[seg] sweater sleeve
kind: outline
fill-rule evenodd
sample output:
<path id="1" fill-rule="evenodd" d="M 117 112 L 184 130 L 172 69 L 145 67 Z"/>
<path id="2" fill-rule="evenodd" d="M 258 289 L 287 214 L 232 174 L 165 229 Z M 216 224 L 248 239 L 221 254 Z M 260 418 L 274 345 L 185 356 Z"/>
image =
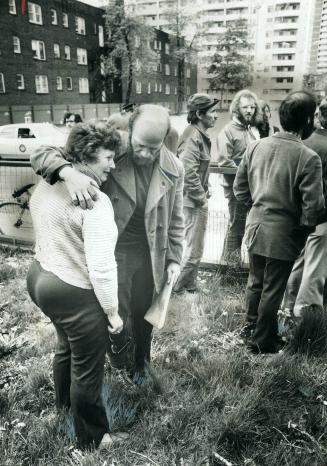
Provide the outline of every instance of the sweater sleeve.
<path id="1" fill-rule="evenodd" d="M 59 169 L 63 168 L 66 164 L 67 165 L 71 166 L 71 163 L 67 162 L 64 157 L 64 152 L 63 148 L 56 147 L 52 146 L 41 146 L 33 151 L 30 157 L 31 165 L 34 171 L 37 175 L 41 175 L 49 184 L 54 184 L 58 179 L 57 174 Z"/>
<path id="2" fill-rule="evenodd" d="M 87 210 L 83 211 L 83 236 L 86 261 L 90 280 L 98 300 L 102 308 L 109 318 L 118 314 L 118 296 L 117 273 L 117 267 L 114 253 L 117 239 L 117 228 L 114 219 L 114 215 L 110 200 L 105 195 L 101 195 L 101 197 L 91 210 Z"/>
<path id="3" fill-rule="evenodd" d="M 232 160 L 233 150 L 233 142 L 232 137 L 228 129 L 224 128 L 219 134 L 217 138 L 217 143 L 218 163 L 219 167 L 226 167 L 235 168 L 237 167 L 236 163 Z"/>

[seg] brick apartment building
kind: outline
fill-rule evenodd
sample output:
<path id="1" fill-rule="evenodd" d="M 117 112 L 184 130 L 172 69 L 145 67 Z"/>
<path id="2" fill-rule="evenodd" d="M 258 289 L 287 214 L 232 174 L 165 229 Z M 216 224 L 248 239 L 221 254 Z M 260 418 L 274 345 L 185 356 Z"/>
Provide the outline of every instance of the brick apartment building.
<path id="1" fill-rule="evenodd" d="M 0 106 L 53 105 L 80 105 L 92 103 L 120 103 L 125 101 L 126 85 L 125 80 L 105 78 L 101 71 L 101 55 L 106 52 L 104 10 L 83 3 L 76 0 L 40 0 L 26 1 L 26 11 L 23 15 L 21 0 L 0 0 L 0 28 L 1 32 L 0 53 Z M 177 64 L 171 56 L 171 39 L 167 33 L 157 29 L 151 47 L 159 52 L 159 58 L 157 70 L 149 76 L 135 77 L 131 100 L 138 103 L 153 102 L 168 104 L 173 110 L 177 95 Z M 196 65 L 186 64 L 185 70 L 184 89 L 185 98 L 196 91 Z"/>

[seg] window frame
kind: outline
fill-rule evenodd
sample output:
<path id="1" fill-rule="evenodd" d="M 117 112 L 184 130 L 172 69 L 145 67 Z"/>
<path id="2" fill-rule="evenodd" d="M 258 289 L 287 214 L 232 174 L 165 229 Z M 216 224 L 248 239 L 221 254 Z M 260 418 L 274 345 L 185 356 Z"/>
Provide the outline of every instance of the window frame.
<path id="1" fill-rule="evenodd" d="M 72 60 L 71 59 L 71 47 L 69 45 L 65 45 L 64 48 L 64 59 L 68 61 Z M 69 53 L 67 54 L 66 52 L 68 51 Z"/>
<path id="2" fill-rule="evenodd" d="M 136 94 L 142 94 L 142 82 L 140 81 L 136 81 Z"/>
<path id="3" fill-rule="evenodd" d="M 23 53 L 21 51 L 21 45 L 20 38 L 17 36 L 12 36 L 13 38 L 13 53 L 15 54 L 19 54 Z M 15 45 L 15 39 L 17 39 L 17 43 Z M 15 50 L 15 48 L 17 45 L 17 50 Z"/>
<path id="4" fill-rule="evenodd" d="M 35 88 L 36 94 L 47 94 L 49 93 L 48 76 L 46 75 L 35 75 Z M 36 78 L 40 78 L 40 82 L 39 84 L 42 84 L 41 88 L 40 86 L 38 91 L 38 79 Z M 46 86 L 44 86 L 42 85 L 45 84 L 46 82 Z"/>
<path id="5" fill-rule="evenodd" d="M 6 92 L 5 82 L 4 75 L 3 73 L 0 73 L 0 94 L 5 94 Z"/>
<path id="6" fill-rule="evenodd" d="M 28 10 L 29 22 L 33 24 L 43 25 L 42 10 L 41 6 L 39 4 L 28 1 Z M 38 18 L 38 14 L 39 16 L 39 21 Z"/>
<path id="7" fill-rule="evenodd" d="M 68 76 L 67 78 L 66 76 L 66 86 L 68 91 L 72 91 L 73 89 L 73 82 L 72 77 Z M 70 84 L 70 85 L 68 84 L 69 82 Z"/>
<path id="8" fill-rule="evenodd" d="M 56 43 L 53 44 L 53 48 L 54 58 L 56 59 L 60 59 L 61 57 L 60 44 Z M 57 49 L 57 53 L 56 51 Z"/>
<path id="9" fill-rule="evenodd" d="M 32 39 L 31 42 L 31 46 L 32 50 L 35 54 L 33 57 L 33 59 L 42 61 L 46 61 L 46 55 L 45 44 L 44 42 L 40 40 Z M 33 47 L 33 43 L 38 45 L 37 46 L 35 50 Z M 44 55 L 44 58 L 41 57 L 42 53 L 41 52 L 41 48 Z M 39 45 L 42 44 L 42 46 Z"/>
<path id="10" fill-rule="evenodd" d="M 50 11 L 51 21 L 51 25 L 58 25 L 58 18 L 57 11 L 53 8 L 51 8 Z"/>
<path id="11" fill-rule="evenodd" d="M 17 72 L 16 77 L 17 90 L 25 90 L 25 79 L 23 74 L 19 73 L 18 74 Z M 19 79 L 21 79 L 21 85 L 19 85 Z"/>
<path id="12" fill-rule="evenodd" d="M 89 94 L 89 81 L 87 77 L 80 77 L 79 80 L 79 93 L 82 94 Z M 87 90 L 84 89 L 84 84 L 87 83 Z"/>
<path id="13" fill-rule="evenodd" d="M 85 18 L 76 15 L 75 18 L 75 32 L 80 35 L 86 35 L 86 27 Z M 82 23 L 83 27 L 80 27 Z"/>
<path id="14" fill-rule="evenodd" d="M 77 63 L 78 65 L 82 65 L 84 66 L 88 65 L 88 62 L 87 49 L 82 48 L 78 47 L 77 50 Z"/>
<path id="15" fill-rule="evenodd" d="M 63 86 L 62 77 L 60 76 L 56 76 L 56 90 L 59 91 L 63 91 Z"/>
<path id="16" fill-rule="evenodd" d="M 14 0 L 9 0 L 8 3 L 8 10 L 9 14 L 16 15 L 17 15 L 16 1 Z"/>
<path id="17" fill-rule="evenodd" d="M 68 13 L 64 12 L 62 12 L 62 26 L 65 28 L 69 28 L 69 22 Z"/>

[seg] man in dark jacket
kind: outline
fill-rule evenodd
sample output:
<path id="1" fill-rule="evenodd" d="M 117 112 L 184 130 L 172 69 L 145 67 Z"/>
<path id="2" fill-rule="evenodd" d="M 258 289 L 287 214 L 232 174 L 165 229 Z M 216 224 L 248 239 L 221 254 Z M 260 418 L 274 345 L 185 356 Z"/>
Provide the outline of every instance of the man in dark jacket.
<path id="1" fill-rule="evenodd" d="M 185 173 L 184 182 L 184 197 L 185 245 L 180 277 L 175 287 L 176 292 L 186 291 L 193 292 L 197 291 L 197 280 L 198 270 L 204 247 L 204 240 L 208 215 L 208 190 L 209 168 L 211 153 L 211 141 L 206 131 L 215 125 L 217 114 L 216 104 L 219 100 L 210 98 L 207 94 L 196 93 L 189 98 L 187 106 L 188 111 L 187 120 L 189 124 L 184 131 L 180 139 L 177 153 L 184 166 Z"/>
<path id="2" fill-rule="evenodd" d="M 326 260 L 327 254 L 327 216 L 325 212 L 315 229 L 315 231 L 309 235 L 305 247 L 296 261 L 289 279 L 284 298 L 283 309 L 293 310 L 297 318 L 301 315 L 304 308 L 311 305 L 322 307 L 323 303 L 324 288 L 327 280 L 327 264 Z M 322 165 L 323 184 L 325 199 L 327 194 L 327 99 L 324 99 L 320 104 L 318 112 L 319 126 L 304 143 L 318 154 L 321 159 Z"/>
<path id="3" fill-rule="evenodd" d="M 247 220 L 245 238 L 249 253 L 249 274 L 246 292 L 247 320 L 249 327 L 254 329 L 252 351 L 266 353 L 278 351 L 278 343 L 277 314 L 293 264 L 305 244 L 309 229 L 315 226 L 325 206 L 323 194 L 321 160 L 316 153 L 304 145 L 301 139 L 306 139 L 312 132 L 316 105 L 314 97 L 305 91 L 292 93 L 282 102 L 279 111 L 280 120 L 283 131 L 254 143 L 249 147 L 239 167 L 234 184 L 234 192 L 237 199 L 251 208 Z"/>

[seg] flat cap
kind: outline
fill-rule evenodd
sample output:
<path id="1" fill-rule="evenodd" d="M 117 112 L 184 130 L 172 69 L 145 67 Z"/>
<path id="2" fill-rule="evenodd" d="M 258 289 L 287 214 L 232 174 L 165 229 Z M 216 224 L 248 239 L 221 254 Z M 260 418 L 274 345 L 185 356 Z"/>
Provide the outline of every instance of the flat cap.
<path id="1" fill-rule="evenodd" d="M 208 95 L 204 93 L 195 93 L 189 97 L 187 104 L 187 110 L 190 111 L 202 110 L 206 110 L 212 107 L 218 103 L 219 101 L 218 99 L 212 98 Z"/>

